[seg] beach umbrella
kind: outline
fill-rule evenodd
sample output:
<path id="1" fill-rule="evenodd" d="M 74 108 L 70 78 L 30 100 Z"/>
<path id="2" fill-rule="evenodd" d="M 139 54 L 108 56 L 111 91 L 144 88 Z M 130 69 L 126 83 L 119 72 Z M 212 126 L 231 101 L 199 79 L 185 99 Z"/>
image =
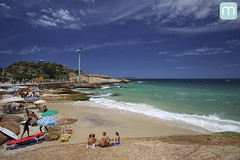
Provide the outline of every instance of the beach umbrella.
<path id="1" fill-rule="evenodd" d="M 13 89 L 11 88 L 5 91 L 8 92 L 13 92 L 17 91 L 17 89 Z"/>
<path id="2" fill-rule="evenodd" d="M 34 102 L 34 104 L 43 104 L 47 101 L 41 100 L 37 100 L 39 101 Z"/>
<path id="3" fill-rule="evenodd" d="M 28 87 L 26 86 L 18 86 L 19 89 L 28 89 Z"/>
<path id="4" fill-rule="evenodd" d="M 43 90 L 39 89 L 37 89 L 32 92 L 41 92 Z"/>
<path id="5" fill-rule="evenodd" d="M 55 115 L 59 113 L 57 110 L 49 110 L 40 115 L 43 117 L 51 116 Z"/>
<path id="6" fill-rule="evenodd" d="M 9 98 L 1 100 L 1 102 L 5 103 L 4 102 L 6 103 L 11 102 L 13 102 L 24 101 L 24 99 L 22 98 L 16 97 L 12 97 L 10 98 Z"/>
<path id="7" fill-rule="evenodd" d="M 6 92 L 6 90 L 4 89 L 0 89 L 0 92 Z"/>
<path id="8" fill-rule="evenodd" d="M 30 97 L 28 98 L 24 99 L 27 101 L 37 101 L 41 99 L 38 97 Z"/>
<path id="9" fill-rule="evenodd" d="M 44 117 L 37 121 L 38 124 L 44 126 L 49 126 L 53 125 L 59 121 L 56 119 L 56 118 L 48 116 L 49 117 Z"/>

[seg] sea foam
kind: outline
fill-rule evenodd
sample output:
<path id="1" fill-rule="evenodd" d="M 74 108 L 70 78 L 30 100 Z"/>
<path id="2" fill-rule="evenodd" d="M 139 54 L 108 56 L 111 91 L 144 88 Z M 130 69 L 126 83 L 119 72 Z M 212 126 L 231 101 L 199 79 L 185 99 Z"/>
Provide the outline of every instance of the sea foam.
<path id="1" fill-rule="evenodd" d="M 161 119 L 178 121 L 183 122 L 197 126 L 201 127 L 208 130 L 212 132 L 222 132 L 227 131 L 240 132 L 240 122 L 232 120 L 224 119 L 219 118 L 216 114 L 210 115 L 197 115 L 183 114 L 170 112 L 162 110 L 150 105 L 146 104 L 139 103 L 139 104 L 136 103 L 118 102 L 117 101 L 101 97 L 93 97 L 89 99 L 91 101 L 101 105 L 97 105 L 104 108 L 111 108 L 118 109 L 124 111 L 128 111 L 143 114 L 149 116 L 156 117 Z M 107 94 L 103 97 L 109 96 L 112 94 Z"/>

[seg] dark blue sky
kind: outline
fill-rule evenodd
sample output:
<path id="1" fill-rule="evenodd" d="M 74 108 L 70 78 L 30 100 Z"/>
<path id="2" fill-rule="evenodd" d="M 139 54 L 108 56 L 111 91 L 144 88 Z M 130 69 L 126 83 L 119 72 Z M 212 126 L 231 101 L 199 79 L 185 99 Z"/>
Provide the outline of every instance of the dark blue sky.
<path id="1" fill-rule="evenodd" d="M 84 72 L 89 73 L 103 74 L 118 77 L 124 77 L 129 76 L 141 78 L 240 78 L 240 11 L 238 7 L 238 18 L 232 21 L 220 20 L 219 15 L 219 5 L 222 1 L 216 0 L 115 0 L 40 0 L 36 1 L 32 0 L 0 0 L 0 66 L 5 67 L 17 61 L 23 60 L 30 61 L 37 61 L 42 59 L 48 62 L 52 62 L 64 64 L 73 69 L 78 69 L 78 55 L 74 52 L 80 47 L 84 48 L 81 58 L 81 68 Z M 235 1 L 240 7 L 239 1 Z"/>

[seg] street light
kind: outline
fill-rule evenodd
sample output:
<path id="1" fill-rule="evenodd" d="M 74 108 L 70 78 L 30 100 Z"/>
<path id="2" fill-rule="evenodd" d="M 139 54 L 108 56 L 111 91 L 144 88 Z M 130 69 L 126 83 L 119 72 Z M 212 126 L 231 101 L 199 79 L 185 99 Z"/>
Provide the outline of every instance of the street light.
<path id="1" fill-rule="evenodd" d="M 79 83 L 80 81 L 80 53 L 82 52 L 83 48 L 79 48 L 76 52 L 77 53 L 79 53 L 79 72 L 78 70 L 79 76 Z"/>

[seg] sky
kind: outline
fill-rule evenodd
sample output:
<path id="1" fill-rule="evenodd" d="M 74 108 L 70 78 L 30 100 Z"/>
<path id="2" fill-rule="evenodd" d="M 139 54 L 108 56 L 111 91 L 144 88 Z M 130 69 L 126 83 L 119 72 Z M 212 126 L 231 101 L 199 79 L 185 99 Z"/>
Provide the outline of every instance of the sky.
<path id="1" fill-rule="evenodd" d="M 65 65 L 72 69 L 78 69 L 78 55 L 76 52 L 77 48 L 84 47 L 81 56 L 81 68 L 85 73 L 103 74 L 119 78 L 126 77 L 149 78 L 240 78 L 240 1 L 235 0 L 238 6 L 238 18 L 235 20 L 221 20 L 219 17 L 219 6 L 222 0 L 66 0 L 40 0 L 36 1 L 30 0 L 0 0 L 0 67 L 6 67 L 14 62 L 23 61 L 32 61 L 36 62 L 41 59 L 47 62 L 53 62 Z"/>

